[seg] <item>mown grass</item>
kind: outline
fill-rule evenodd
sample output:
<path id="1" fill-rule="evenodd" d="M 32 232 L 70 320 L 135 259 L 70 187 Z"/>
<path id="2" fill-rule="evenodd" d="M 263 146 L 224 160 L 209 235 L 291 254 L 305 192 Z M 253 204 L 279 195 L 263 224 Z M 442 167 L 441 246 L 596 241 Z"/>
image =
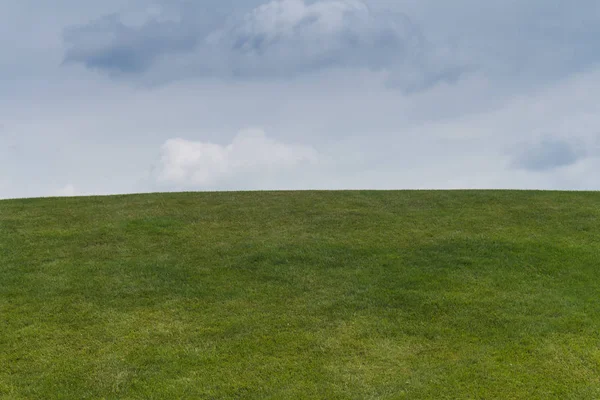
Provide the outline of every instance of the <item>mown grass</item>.
<path id="1" fill-rule="evenodd" d="M 0 201 L 0 398 L 5 399 L 585 399 L 600 398 L 600 193 L 484 191 L 452 191 L 394 192 L 361 191 L 353 192 L 303 192 L 193 193 Z"/>

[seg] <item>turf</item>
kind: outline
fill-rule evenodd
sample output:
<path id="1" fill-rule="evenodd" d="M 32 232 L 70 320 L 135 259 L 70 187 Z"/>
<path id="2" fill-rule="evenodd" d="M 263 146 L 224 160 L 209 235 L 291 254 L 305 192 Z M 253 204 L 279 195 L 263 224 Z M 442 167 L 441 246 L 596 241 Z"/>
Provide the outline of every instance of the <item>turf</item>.
<path id="1" fill-rule="evenodd" d="M 0 201 L 0 399 L 562 399 L 600 399 L 600 193 L 501 191 L 360 191 L 352 192 L 249 192 L 164 194 Z"/>

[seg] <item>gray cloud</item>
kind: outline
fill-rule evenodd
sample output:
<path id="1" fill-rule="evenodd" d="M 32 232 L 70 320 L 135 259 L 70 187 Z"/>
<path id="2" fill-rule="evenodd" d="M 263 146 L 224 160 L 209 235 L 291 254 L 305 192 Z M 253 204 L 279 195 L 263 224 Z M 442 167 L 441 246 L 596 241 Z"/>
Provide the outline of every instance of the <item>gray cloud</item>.
<path id="1" fill-rule="evenodd" d="M 148 70 L 156 61 L 161 56 L 192 51 L 197 44 L 198 38 L 179 23 L 171 21 L 159 21 L 155 19 L 150 20 L 140 27 L 131 27 L 124 24 L 117 15 L 113 14 L 102 18 L 87 25 L 71 28 L 66 31 L 64 37 L 65 41 L 69 47 L 65 57 L 65 62 L 81 63 L 91 69 L 96 69 L 112 73 L 139 73 Z"/>
<path id="2" fill-rule="evenodd" d="M 444 59 L 412 20 L 403 13 L 371 9 L 363 0 L 327 0 L 309 4 L 303 0 L 276 0 L 261 5 L 240 16 L 227 18 L 214 17 L 209 24 L 202 9 L 183 7 L 175 19 L 161 20 L 161 14 L 152 15 L 146 22 L 138 26 L 126 26 L 117 15 L 110 15 L 87 25 L 71 28 L 63 35 L 67 47 L 65 62 L 79 63 L 90 69 L 99 70 L 113 75 L 124 74 L 158 83 L 196 76 L 241 79 L 293 78 L 324 70 L 339 68 L 363 68 L 388 72 L 391 85 L 410 91 L 416 91 L 440 82 L 456 82 L 464 70 Z"/>
<path id="3" fill-rule="evenodd" d="M 566 140 L 549 137 L 545 137 L 536 143 L 531 143 L 526 145 L 514 155 L 512 162 L 514 167 L 527 170 L 541 172 L 572 165 L 576 163 L 587 156 L 586 151 L 575 144 Z"/>

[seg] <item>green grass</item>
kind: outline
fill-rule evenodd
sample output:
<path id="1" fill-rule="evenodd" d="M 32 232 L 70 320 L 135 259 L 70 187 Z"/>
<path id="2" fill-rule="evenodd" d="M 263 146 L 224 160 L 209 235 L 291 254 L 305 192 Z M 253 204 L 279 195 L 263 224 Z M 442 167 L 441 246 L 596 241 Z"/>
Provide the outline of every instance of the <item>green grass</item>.
<path id="1" fill-rule="evenodd" d="M 195 193 L 0 201 L 0 399 L 600 399 L 600 193 L 570 192 L 456 191 L 360 192 L 295 192 Z"/>

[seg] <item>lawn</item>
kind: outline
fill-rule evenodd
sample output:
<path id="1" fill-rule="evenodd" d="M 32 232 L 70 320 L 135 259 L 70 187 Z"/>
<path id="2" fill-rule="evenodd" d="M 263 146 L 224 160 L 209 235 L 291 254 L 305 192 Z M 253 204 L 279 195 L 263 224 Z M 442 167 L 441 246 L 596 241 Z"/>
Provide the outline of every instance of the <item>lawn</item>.
<path id="1" fill-rule="evenodd" d="M 0 399 L 547 399 L 600 399 L 600 193 L 504 191 L 390 191 L 308 192 L 221 192 L 36 199 L 0 201 Z"/>

